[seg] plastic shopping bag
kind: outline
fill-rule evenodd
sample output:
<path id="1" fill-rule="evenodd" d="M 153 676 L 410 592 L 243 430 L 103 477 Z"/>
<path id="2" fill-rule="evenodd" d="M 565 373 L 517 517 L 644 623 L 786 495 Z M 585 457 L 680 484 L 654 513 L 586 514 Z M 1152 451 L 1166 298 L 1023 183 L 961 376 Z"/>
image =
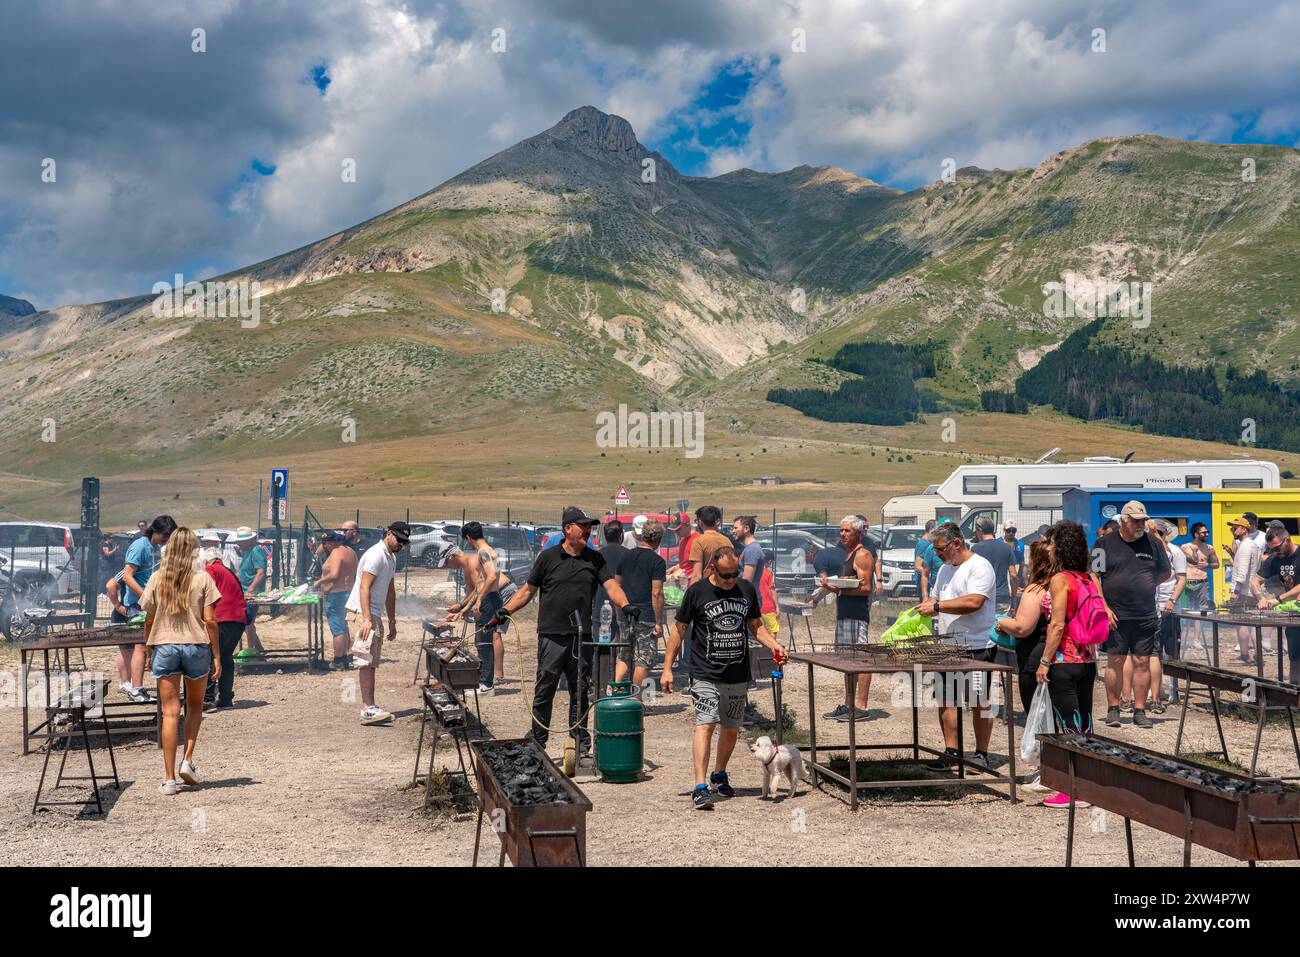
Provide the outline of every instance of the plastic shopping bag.
<path id="1" fill-rule="evenodd" d="M 1028 762 L 1037 762 L 1040 751 L 1040 743 L 1037 736 L 1041 733 L 1054 733 L 1055 729 L 1052 707 L 1046 683 L 1041 683 L 1037 687 L 1030 705 L 1020 745 L 1020 755 L 1022 760 Z"/>
<path id="2" fill-rule="evenodd" d="M 881 636 L 880 640 L 882 644 L 889 644 L 910 639 L 932 635 L 931 619 L 921 614 L 913 608 L 909 608 L 900 614 L 896 620 Z"/>
<path id="3" fill-rule="evenodd" d="M 373 662 L 371 650 L 373 631 L 361 627 L 354 638 L 350 650 L 350 654 L 356 663 L 363 667 L 370 666 Z"/>

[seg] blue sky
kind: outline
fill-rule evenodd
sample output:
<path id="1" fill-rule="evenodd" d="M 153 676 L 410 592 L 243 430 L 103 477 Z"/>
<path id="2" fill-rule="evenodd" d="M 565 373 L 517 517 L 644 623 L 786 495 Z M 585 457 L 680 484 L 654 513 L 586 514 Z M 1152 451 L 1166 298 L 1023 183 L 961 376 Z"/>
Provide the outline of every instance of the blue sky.
<path id="1" fill-rule="evenodd" d="M 587 104 L 628 118 L 641 139 L 690 175 L 714 175 L 744 166 L 772 171 L 800 165 L 835 165 L 901 189 L 937 179 L 944 158 L 985 168 L 1034 166 L 1056 151 L 1102 136 L 1152 132 L 1170 137 L 1295 146 L 1299 140 L 1300 6 L 1291 0 L 1260 0 L 1247 10 L 1228 0 L 998 0 L 796 0 L 768 5 L 751 0 L 604 0 L 538 0 L 525 6 L 511 0 L 292 0 L 195 0 L 183 7 L 133 0 L 93 4 L 50 0 L 7 8 L 0 56 L 0 293 L 28 298 L 40 308 L 139 294 L 179 270 L 199 279 L 294 249 L 396 206 Z M 198 24 L 207 30 L 207 52 L 193 53 L 190 32 Z M 57 182 L 42 182 L 41 163 L 56 159 Z M 355 162 L 356 181 L 340 182 L 342 161 Z"/>

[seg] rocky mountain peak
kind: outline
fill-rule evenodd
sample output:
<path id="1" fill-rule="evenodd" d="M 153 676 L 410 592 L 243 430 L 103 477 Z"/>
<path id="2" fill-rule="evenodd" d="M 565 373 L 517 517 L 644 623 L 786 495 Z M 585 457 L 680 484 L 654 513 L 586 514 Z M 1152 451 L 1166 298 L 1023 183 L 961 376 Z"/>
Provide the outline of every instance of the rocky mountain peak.
<path id="1" fill-rule="evenodd" d="M 569 112 L 547 132 L 550 136 L 602 151 L 626 155 L 635 155 L 641 148 L 633 129 L 628 121 L 620 116 L 607 114 L 592 106 L 583 106 Z"/>
<path id="2" fill-rule="evenodd" d="M 0 315 L 19 318 L 34 314 L 36 310 L 31 303 L 25 300 L 0 294 Z"/>

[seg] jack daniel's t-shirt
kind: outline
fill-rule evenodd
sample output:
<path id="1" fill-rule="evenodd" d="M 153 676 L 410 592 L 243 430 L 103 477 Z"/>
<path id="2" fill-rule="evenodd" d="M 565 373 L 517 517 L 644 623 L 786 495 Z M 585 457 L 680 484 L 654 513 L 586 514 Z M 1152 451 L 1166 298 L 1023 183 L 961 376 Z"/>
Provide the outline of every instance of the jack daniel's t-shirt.
<path id="1" fill-rule="evenodd" d="M 1297 582 L 1297 571 L 1300 567 L 1300 548 L 1296 548 L 1288 556 L 1277 553 L 1267 556 L 1261 561 L 1258 573 L 1268 592 L 1276 597 L 1292 589 Z"/>
<path id="2" fill-rule="evenodd" d="M 719 589 L 705 578 L 688 589 L 676 615 L 676 621 L 692 625 L 689 671 L 692 677 L 724 684 L 748 683 L 750 676 L 748 648 L 749 623 L 761 618 L 758 593 L 751 583 L 740 580 L 731 589 Z"/>

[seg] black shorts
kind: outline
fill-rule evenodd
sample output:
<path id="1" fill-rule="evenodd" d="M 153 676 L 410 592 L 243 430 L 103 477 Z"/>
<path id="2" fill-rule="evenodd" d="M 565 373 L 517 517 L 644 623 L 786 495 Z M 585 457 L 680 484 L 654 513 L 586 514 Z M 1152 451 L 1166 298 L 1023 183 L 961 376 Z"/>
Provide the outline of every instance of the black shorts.
<path id="1" fill-rule="evenodd" d="M 1158 649 L 1161 660 L 1176 660 L 1179 656 L 1179 650 L 1181 633 L 1180 626 L 1180 619 L 1174 614 L 1160 615 L 1158 632 L 1159 636 Z"/>
<path id="2" fill-rule="evenodd" d="M 1119 619 L 1112 630 L 1103 650 L 1113 656 L 1149 656 L 1157 651 L 1160 619 L 1154 615 L 1148 619 Z"/>

